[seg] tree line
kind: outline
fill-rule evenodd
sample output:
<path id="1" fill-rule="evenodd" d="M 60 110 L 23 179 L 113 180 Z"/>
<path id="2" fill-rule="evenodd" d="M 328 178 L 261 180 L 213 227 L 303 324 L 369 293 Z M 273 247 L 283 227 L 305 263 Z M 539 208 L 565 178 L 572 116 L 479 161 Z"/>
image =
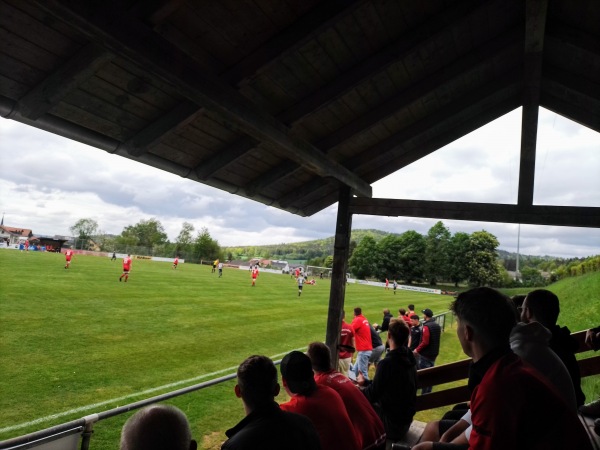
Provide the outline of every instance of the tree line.
<path id="1" fill-rule="evenodd" d="M 407 284 L 416 283 L 424 283 L 435 285 L 441 282 L 451 282 L 457 285 L 465 281 L 474 286 L 499 285 L 502 279 L 502 268 L 498 261 L 497 250 L 499 243 L 495 236 L 484 230 L 469 234 L 460 231 L 452 235 L 447 227 L 439 220 L 424 236 L 413 230 L 407 231 L 399 235 L 389 235 L 376 242 L 372 236 L 365 236 L 356 247 L 349 261 L 349 267 L 352 274 L 359 278 L 395 279 Z"/>
<path id="2" fill-rule="evenodd" d="M 115 236 L 101 232 L 99 225 L 95 220 L 88 218 L 81 218 L 70 229 L 77 240 L 75 247 L 89 249 L 97 246 L 102 251 L 166 257 L 173 257 L 178 255 L 182 258 L 192 262 L 222 258 L 222 251 L 217 240 L 213 239 L 206 227 L 202 227 L 196 232 L 194 225 L 188 222 L 184 222 L 175 242 L 170 242 L 163 226 L 160 221 L 154 218 L 142 220 L 135 224 L 124 227 L 120 235 Z"/>

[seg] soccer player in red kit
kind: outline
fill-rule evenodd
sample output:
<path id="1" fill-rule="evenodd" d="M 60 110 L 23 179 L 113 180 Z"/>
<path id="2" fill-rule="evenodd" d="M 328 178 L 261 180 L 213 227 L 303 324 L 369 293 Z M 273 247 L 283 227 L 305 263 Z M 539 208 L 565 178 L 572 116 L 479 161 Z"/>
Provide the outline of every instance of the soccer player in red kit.
<path id="1" fill-rule="evenodd" d="M 65 256 L 66 260 L 65 269 L 67 269 L 70 267 L 70 263 L 73 255 L 73 251 L 69 249 L 67 251 L 66 249 Z"/>
<path id="2" fill-rule="evenodd" d="M 258 278 L 259 271 L 257 267 L 253 268 L 251 273 L 252 279 L 252 286 L 254 287 L 256 282 L 257 276 Z"/>
<path id="3" fill-rule="evenodd" d="M 177 269 L 179 257 L 178 255 L 174 260 L 173 263 L 173 269 Z"/>
<path id="4" fill-rule="evenodd" d="M 129 254 L 124 258 L 123 259 L 123 272 L 118 281 L 122 281 L 122 278 L 125 277 L 125 282 L 127 282 L 132 261 L 130 256 Z"/>

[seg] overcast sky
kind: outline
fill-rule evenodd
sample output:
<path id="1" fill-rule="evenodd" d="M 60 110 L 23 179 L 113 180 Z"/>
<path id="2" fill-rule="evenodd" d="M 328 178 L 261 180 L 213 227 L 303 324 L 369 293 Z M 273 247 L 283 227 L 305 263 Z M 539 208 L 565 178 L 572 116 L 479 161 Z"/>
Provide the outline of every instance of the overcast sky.
<path id="1" fill-rule="evenodd" d="M 120 234 L 124 227 L 154 217 L 162 223 L 170 239 L 175 240 L 185 220 L 197 228 L 207 227 L 212 237 L 223 246 L 277 244 L 325 238 L 334 235 L 337 204 L 307 219 L 182 178 L 178 176 L 10 120 L 0 119 L 0 211 L 5 214 L 4 225 L 33 229 L 34 234 L 71 235 L 69 228 L 80 218 L 91 218 L 97 221 L 103 233 Z M 520 108 L 372 185 L 374 197 L 478 202 L 517 203 L 521 113 Z M 534 203 L 564 206 L 600 206 L 600 134 L 541 108 L 538 138 Z M 521 225 L 520 250 L 522 254 L 579 257 L 600 254 L 600 229 Z M 399 233 L 413 229 L 425 235 L 436 220 L 431 219 L 358 216 L 353 217 L 353 229 L 370 228 Z M 445 220 L 445 224 L 452 233 L 486 230 L 498 237 L 501 250 L 517 250 L 517 225 Z"/>

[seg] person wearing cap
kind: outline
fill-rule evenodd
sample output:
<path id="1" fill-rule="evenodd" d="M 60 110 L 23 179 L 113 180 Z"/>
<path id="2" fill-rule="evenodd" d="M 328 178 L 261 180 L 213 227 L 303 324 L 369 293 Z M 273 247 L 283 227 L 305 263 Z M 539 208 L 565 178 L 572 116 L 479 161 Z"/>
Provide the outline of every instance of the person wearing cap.
<path id="1" fill-rule="evenodd" d="M 309 418 L 314 425 L 320 438 L 321 448 L 325 450 L 361 450 L 359 444 L 360 440 L 350 419 L 343 401 L 339 394 L 330 387 L 318 385 L 315 381 L 310 358 L 302 352 L 292 351 L 283 358 L 280 365 L 283 386 L 291 397 L 289 401 L 280 405 L 282 410 L 301 414 Z"/>
<path id="2" fill-rule="evenodd" d="M 424 318 L 421 341 L 414 351 L 414 353 L 418 360 L 418 370 L 433 367 L 435 364 L 435 360 L 439 354 L 439 350 L 441 337 L 441 327 L 433 318 L 433 313 L 431 309 L 427 308 L 422 311 Z M 432 386 L 422 387 L 421 393 L 425 394 L 432 392 Z"/>
<path id="3" fill-rule="evenodd" d="M 266 356 L 254 355 L 249 357 L 240 364 L 237 371 L 237 383 L 234 389 L 236 396 L 242 399 L 246 416 L 234 427 L 226 431 L 226 435 L 229 439 L 223 443 L 221 450 L 253 450 L 259 448 L 265 450 L 277 450 L 283 448 L 294 450 L 317 450 L 321 449 L 319 437 L 315 428 L 311 421 L 301 415 L 283 411 L 274 399 L 280 393 L 280 386 L 277 381 L 277 370 L 272 360 Z"/>
<path id="4" fill-rule="evenodd" d="M 379 448 L 385 443 L 386 437 L 384 426 L 381 420 L 367 399 L 347 377 L 332 368 L 330 350 L 323 342 L 314 342 L 308 345 L 307 354 L 311 361 L 316 384 L 330 387 L 340 394 L 352 423 L 360 440 L 359 447 L 364 450 L 374 450 Z"/>

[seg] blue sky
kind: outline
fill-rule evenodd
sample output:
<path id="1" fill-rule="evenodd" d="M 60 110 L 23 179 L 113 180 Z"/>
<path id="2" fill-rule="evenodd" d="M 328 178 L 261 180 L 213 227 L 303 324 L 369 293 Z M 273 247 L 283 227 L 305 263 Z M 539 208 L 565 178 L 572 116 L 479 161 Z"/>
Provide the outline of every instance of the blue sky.
<path id="1" fill-rule="evenodd" d="M 105 152 L 10 120 L 0 119 L 0 212 L 5 212 L 5 225 L 30 228 L 37 234 L 70 235 L 69 228 L 80 218 L 94 218 L 104 232 L 118 234 L 127 226 L 154 217 L 161 221 L 171 240 L 175 239 L 184 221 L 192 223 L 198 230 L 205 226 L 221 245 L 257 245 L 304 241 L 332 236 L 335 231 L 336 205 L 308 218 L 299 217 Z M 510 113 L 378 182 L 373 185 L 374 197 L 481 202 L 516 203 L 518 184 L 521 109 Z M 600 206 L 600 135 L 542 108 L 539 121 L 534 203 L 570 206 Z M 522 225 L 519 250 L 524 254 L 570 257 L 600 254 L 600 229 Z M 437 221 L 431 219 L 354 216 L 353 229 L 372 228 L 399 233 L 412 229 L 424 234 Z M 443 221 L 451 232 L 471 232 L 485 229 L 498 237 L 502 250 L 517 251 L 517 225 L 459 221 Z"/>

